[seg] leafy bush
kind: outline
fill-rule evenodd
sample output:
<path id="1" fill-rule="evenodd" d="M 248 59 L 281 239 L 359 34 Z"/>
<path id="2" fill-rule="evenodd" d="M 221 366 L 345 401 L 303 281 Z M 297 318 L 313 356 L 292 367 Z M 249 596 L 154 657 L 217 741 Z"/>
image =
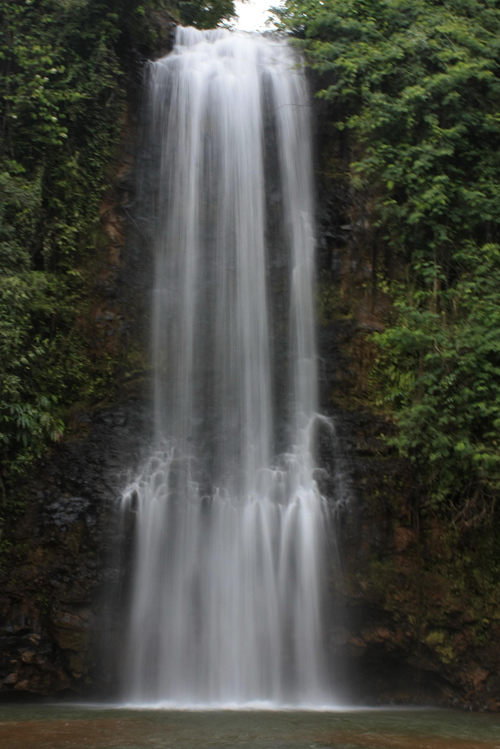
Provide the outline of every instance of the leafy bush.
<path id="1" fill-rule="evenodd" d="M 451 508 L 455 522 L 468 527 L 491 512 L 500 491 L 498 446 L 500 441 L 499 338 L 500 309 L 497 291 L 500 281 L 500 10 L 495 0 L 288 0 L 280 14 L 282 26 L 299 37 L 311 66 L 320 73 L 321 97 L 331 100 L 335 126 L 347 141 L 351 152 L 350 179 L 352 197 L 358 193 L 370 210 L 379 252 L 377 273 L 391 290 L 399 318 L 382 334 L 375 336 L 382 353 L 376 373 L 383 397 L 392 404 L 400 432 L 392 443 L 417 465 L 428 492 L 430 508 Z"/>
<path id="2" fill-rule="evenodd" d="M 383 352 L 378 365 L 378 378 L 386 398 L 392 402 L 400 433 L 393 441 L 400 452 L 417 464 L 426 483 L 432 505 L 450 508 L 455 522 L 464 528 L 490 516 L 498 497 L 500 482 L 500 309 L 498 294 L 500 279 L 500 248 L 497 244 L 482 247 L 462 256 L 464 271 L 454 286 L 440 293 L 440 306 L 447 310 L 433 313 L 433 294 L 430 290 L 427 307 L 413 295 L 405 300 L 402 293 L 396 303 L 400 313 L 399 324 L 375 336 Z"/>
<path id="3" fill-rule="evenodd" d="M 167 9 L 185 21 L 214 24 L 234 11 L 232 0 L 220 0 L 207 4 L 200 1 L 189 3 L 189 17 L 183 15 L 185 2 L 169 3 L 162 0 L 39 0 L 0 0 L 0 281 L 0 478 L 3 487 L 25 471 L 33 459 L 64 432 L 64 412 L 77 401 L 90 403 L 113 396 L 115 371 L 105 352 L 95 355 L 88 337 L 93 290 L 93 270 L 99 250 L 99 208 L 109 181 L 110 165 L 117 151 L 126 105 L 127 82 L 124 70 L 131 71 L 132 47 L 137 43 L 145 49 L 156 43 L 163 24 L 153 24 L 154 14 Z"/>

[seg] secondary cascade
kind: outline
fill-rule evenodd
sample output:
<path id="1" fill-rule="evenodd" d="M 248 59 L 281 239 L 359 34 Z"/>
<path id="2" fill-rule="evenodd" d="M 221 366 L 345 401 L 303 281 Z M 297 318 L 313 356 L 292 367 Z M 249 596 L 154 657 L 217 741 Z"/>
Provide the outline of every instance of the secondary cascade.
<path id="1" fill-rule="evenodd" d="M 123 508 L 135 510 L 135 537 L 124 695 L 128 702 L 188 705 L 244 705 L 258 702 L 312 706 L 332 702 L 325 657 L 324 609 L 326 506 L 314 479 L 313 442 L 317 409 L 317 375 L 313 292 L 314 242 L 309 98 L 300 59 L 282 39 L 217 30 L 205 31 L 178 27 L 173 53 L 149 65 L 141 187 L 155 259 L 152 336 L 154 383 L 154 447 L 141 472 L 123 493 Z"/>

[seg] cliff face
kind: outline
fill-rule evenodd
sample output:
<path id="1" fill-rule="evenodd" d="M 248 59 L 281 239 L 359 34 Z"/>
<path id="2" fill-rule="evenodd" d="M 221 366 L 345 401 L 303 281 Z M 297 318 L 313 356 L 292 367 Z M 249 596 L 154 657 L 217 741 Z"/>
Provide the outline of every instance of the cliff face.
<path id="1" fill-rule="evenodd" d="M 382 330 L 395 316 L 390 297 L 379 288 L 376 276 L 377 258 L 384 249 L 371 214 L 372 195 L 357 196 L 349 188 L 350 155 L 343 135 L 329 127 L 329 112 L 326 104 L 316 104 L 320 231 L 319 236 L 319 333 L 322 380 L 321 387 L 323 413 L 333 416 L 351 482 L 349 506 L 340 513 L 339 528 L 343 578 L 336 592 L 346 609 L 346 633 L 332 632 L 332 648 L 340 654 L 352 679 L 352 696 L 364 702 L 451 705 L 474 709 L 500 710 L 500 589 L 495 573 L 499 548 L 492 527 L 464 531 L 428 507 L 425 485 L 409 461 L 401 458 L 386 440 L 397 431 L 389 406 L 383 402 L 372 375 L 379 352 L 371 334 Z"/>
<path id="2" fill-rule="evenodd" d="M 89 410 L 76 406 L 67 418 L 67 436 L 43 458 L 17 494 L 15 511 L 10 513 L 4 528 L 4 544 L 0 574 L 0 696 L 83 694 L 105 687 L 110 660 L 106 651 L 117 633 L 105 640 L 103 632 L 120 623 L 120 617 L 106 617 L 108 596 L 121 579 L 115 556 L 117 502 L 131 466 L 139 462 L 143 434 L 147 434 L 148 406 L 148 386 L 144 384 L 147 356 L 143 349 L 146 338 L 150 265 L 131 218 L 134 200 L 133 160 L 135 151 L 134 120 L 124 126 L 121 154 L 117 164 L 113 188 L 108 191 L 101 205 L 101 246 L 95 275 L 91 314 L 86 322 L 89 344 L 114 363 L 119 386 L 108 404 Z"/>
<path id="3" fill-rule="evenodd" d="M 116 129 L 122 136 L 105 150 L 106 163 L 99 149 L 92 152 L 99 181 L 84 186 L 90 213 L 96 203 L 99 215 L 92 214 L 82 229 L 70 193 L 63 204 L 72 217 L 75 242 L 86 250 L 72 255 L 62 240 L 58 245 L 67 251 L 70 274 L 85 279 L 86 299 L 75 294 L 68 335 L 82 341 L 87 354 L 79 361 L 79 350 L 66 355 L 65 374 L 70 382 L 79 366 L 85 382 L 65 414 L 65 436 L 54 443 L 22 480 L 2 484 L 0 549 L 0 698 L 9 699 L 39 695 L 96 694 L 106 690 L 113 659 L 110 643 L 119 641 L 121 617 L 115 610 L 108 616 L 111 595 L 120 588 L 122 567 L 114 556 L 116 536 L 116 508 L 129 468 L 139 462 L 143 436 L 148 433 L 148 369 L 149 291 L 151 287 L 151 262 L 137 223 L 135 163 L 143 65 L 148 56 L 165 55 L 172 41 L 172 15 L 153 8 L 135 15 L 135 6 L 129 5 L 120 19 L 120 28 L 108 28 L 106 60 L 112 62 L 114 92 L 105 106 L 90 95 L 85 110 L 74 113 L 68 133 L 68 149 L 79 136 L 87 112 L 105 112 L 93 122 L 92 138 L 104 140 L 103 127 L 110 103 L 117 100 L 124 103 Z M 95 12 L 91 42 L 108 20 L 106 6 L 61 7 L 61 14 L 69 13 L 69 33 L 80 29 L 78 13 Z M 70 58 L 68 64 L 78 67 L 89 51 L 63 47 Z M 58 34 L 64 36 L 65 22 L 52 24 L 54 53 L 61 54 Z M 77 153 L 70 173 L 82 182 L 87 172 L 78 172 L 79 161 L 89 163 Z M 23 34 L 36 33 L 37 19 L 28 15 Z M 48 158 L 27 139 L 35 158 Z M 71 299 L 62 299 L 62 309 L 71 308 Z M 50 192 L 46 203 L 55 203 Z M 49 236 L 59 236 L 52 227 Z M 95 63 L 102 69 L 102 58 Z M 55 324 L 61 324 L 55 312 Z"/>
<path id="4" fill-rule="evenodd" d="M 12 546 L 10 557 L 2 573 L 0 603 L 1 619 L 0 640 L 2 655 L 0 662 L 1 691 L 4 697 L 10 694 L 52 695 L 65 693 L 84 694 L 103 677 L 102 658 L 102 636 L 106 605 L 102 592 L 110 587 L 118 571 L 113 566 L 113 546 L 116 530 L 113 520 L 116 504 L 129 462 L 138 452 L 138 434 L 143 428 L 143 413 L 140 406 L 129 403 L 125 406 L 107 409 L 94 413 L 79 413 L 75 421 L 86 435 L 69 439 L 42 462 L 37 476 L 25 490 L 26 510 L 19 518 L 10 535 Z"/>
<path id="5" fill-rule="evenodd" d="M 396 429 L 390 413 L 378 400 L 370 374 L 378 353 L 370 334 L 382 329 L 393 313 L 390 297 L 377 287 L 375 271 L 378 243 L 371 215 L 370 196 L 353 196 L 348 187 L 349 155 L 340 136 L 329 131 L 325 109 L 318 109 L 319 214 L 318 303 L 322 410 L 334 419 L 339 444 L 333 449 L 329 437 L 322 436 L 322 461 L 347 475 L 346 505 L 338 515 L 343 574 L 332 583 L 335 597 L 347 611 L 343 625 L 332 628 L 331 647 L 345 663 L 353 698 L 367 702 L 401 702 L 456 705 L 478 709 L 500 710 L 500 592 L 491 560 L 498 556 L 498 544 L 491 534 L 472 530 L 465 535 L 441 518 L 424 511 L 425 490 L 411 466 L 388 447 L 384 438 Z M 17 507 L 5 527 L 0 602 L 0 696 L 18 696 L 104 693 L 113 686 L 111 673 L 120 651 L 109 644 L 120 637 L 120 616 L 107 610 L 110 589 L 122 597 L 124 581 L 113 551 L 117 529 L 114 523 L 116 503 L 128 469 L 140 460 L 142 436 L 148 432 L 147 338 L 151 264 L 134 222 L 133 162 L 135 150 L 135 116 L 125 126 L 113 187 L 101 204 L 101 227 L 105 241 L 98 265 L 89 337 L 113 356 L 120 384 L 113 403 L 89 410 L 74 407 L 67 438 L 42 459 L 33 478 L 20 491 Z"/>

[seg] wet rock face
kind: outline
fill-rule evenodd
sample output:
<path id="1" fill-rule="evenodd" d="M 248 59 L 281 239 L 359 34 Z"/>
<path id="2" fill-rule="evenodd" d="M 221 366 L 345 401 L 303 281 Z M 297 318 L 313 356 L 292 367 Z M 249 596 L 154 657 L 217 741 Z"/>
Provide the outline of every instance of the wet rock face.
<path id="1" fill-rule="evenodd" d="M 51 695 L 65 693 L 84 694 L 92 687 L 94 692 L 102 670 L 96 654 L 101 655 L 105 594 L 113 582 L 113 530 L 120 487 L 124 485 L 128 469 L 139 462 L 141 455 L 141 435 L 145 434 L 148 409 L 145 402 L 136 401 L 125 406 L 107 409 L 93 414 L 80 414 L 80 424 L 88 433 L 58 446 L 40 466 L 39 471 L 26 490 L 24 509 L 10 529 L 12 552 L 7 558 L 0 580 L 0 697 L 28 694 Z"/>
<path id="2" fill-rule="evenodd" d="M 108 617 L 105 604 L 119 577 L 114 551 L 117 502 L 129 472 L 139 464 L 144 437 L 149 435 L 149 417 L 146 342 L 148 338 L 152 260 L 143 229 L 137 225 L 136 162 L 142 64 L 146 58 L 126 54 L 131 66 L 127 78 L 129 106 L 123 126 L 121 147 L 113 182 L 102 201 L 99 213 L 102 233 L 89 307 L 92 312 L 86 325 L 90 351 L 97 362 L 101 361 L 114 368 L 116 385 L 109 395 L 110 407 L 89 411 L 76 410 L 67 416 L 66 437 L 41 460 L 13 500 L 0 545 L 0 699 L 25 695 L 96 694 L 107 670 L 106 650 L 121 622 L 118 611 Z M 157 18 L 158 23 L 170 23 L 170 19 Z M 105 630 L 111 633 L 107 642 L 102 635 Z"/>
<path id="3" fill-rule="evenodd" d="M 382 329 L 390 301 L 373 286 L 373 235 L 363 206 L 353 206 L 344 179 L 349 163 L 342 142 L 334 150 L 331 182 L 321 187 L 318 271 L 320 283 L 319 369 L 322 413 L 334 419 L 335 440 L 330 429 L 320 430 L 318 445 L 319 470 L 317 478 L 326 497 L 338 497 L 339 475 L 348 476 L 348 494 L 338 518 L 343 576 L 335 575 L 333 598 L 342 611 L 331 630 L 331 647 L 345 664 L 345 683 L 351 683 L 352 699 L 371 704 L 398 702 L 451 705 L 477 709 L 500 710 L 500 595 L 492 570 L 479 565 L 484 539 L 468 539 L 466 551 L 445 526 L 422 515 L 423 491 L 410 466 L 388 450 L 382 436 L 395 427 L 389 418 L 374 412 L 369 393 L 369 373 L 375 352 L 369 340 L 370 331 Z M 132 171 L 134 142 L 132 122 L 117 184 L 119 197 L 103 203 L 102 222 L 109 241 L 109 261 L 96 281 L 100 295 L 95 305 L 95 323 L 112 350 L 124 349 L 121 405 L 73 416 L 72 435 L 46 456 L 22 492 L 6 533 L 11 547 L 2 557 L 0 572 L 0 699 L 39 695 L 98 695 L 115 671 L 119 653 L 109 653 L 118 640 L 123 615 L 110 594 L 122 585 L 123 562 L 114 556 L 116 505 L 128 471 L 140 462 L 143 436 L 148 433 L 148 403 L 138 395 L 143 387 L 134 382 L 137 372 L 126 363 L 126 352 L 147 338 L 150 278 L 146 241 L 137 239 L 127 218 L 136 211 Z M 332 134 L 318 133 L 318 154 Z M 327 121 L 327 113 L 321 110 L 314 121 Z M 457 563 L 465 555 L 473 561 Z"/>
<path id="4" fill-rule="evenodd" d="M 337 662 L 343 663 L 348 699 L 361 704 L 414 704 L 458 707 L 462 709 L 500 711 L 500 591 L 491 569 L 495 569 L 495 540 L 487 529 L 463 539 L 444 518 L 438 519 L 427 512 L 425 491 L 411 465 L 389 448 L 384 438 L 396 428 L 391 419 L 370 409 L 364 389 L 370 366 L 370 343 L 353 301 L 350 313 L 342 312 L 345 295 L 331 320 L 324 321 L 319 335 L 322 369 L 322 412 L 333 418 L 338 448 L 328 439 L 320 440 L 319 458 L 330 479 L 340 467 L 349 480 L 349 490 L 337 519 L 341 565 L 341 581 L 331 578 L 332 597 L 343 609 L 343 617 L 331 626 L 330 646 Z M 326 492 L 338 498 L 336 483 Z M 371 309 L 372 321 L 378 311 L 376 305 Z"/>
<path id="5" fill-rule="evenodd" d="M 344 664 L 352 699 L 365 704 L 403 703 L 449 705 L 470 709 L 500 710 L 500 589 L 498 581 L 498 544 L 490 528 L 460 536 L 450 521 L 431 513 L 425 488 L 409 461 L 401 459 L 384 439 L 397 430 L 389 409 L 385 409 L 370 377 L 377 352 L 370 334 L 383 329 L 393 314 L 390 298 L 377 287 L 375 267 L 382 252 L 370 214 L 370 195 L 355 196 L 348 186 L 350 157 L 344 135 L 329 130 L 328 103 L 316 103 L 318 173 L 322 174 L 320 189 L 318 253 L 319 342 L 321 411 L 334 421 L 338 449 L 324 432 L 319 445 L 319 461 L 330 478 L 340 468 L 349 476 L 349 495 L 337 522 L 342 570 L 340 582 L 332 577 L 332 595 L 343 607 L 344 614 L 341 626 L 332 624 L 330 646 Z"/>
<path id="6" fill-rule="evenodd" d="M 115 364 L 117 384 L 110 398 L 119 404 L 89 412 L 76 411 L 68 416 L 66 437 L 34 468 L 34 475 L 20 488 L 4 530 L 8 545 L 0 560 L 0 699 L 25 695 L 97 694 L 107 668 L 106 649 L 114 636 L 113 621 L 120 623 L 120 615 L 107 617 L 106 602 L 119 576 L 114 557 L 117 503 L 129 472 L 140 463 L 142 445 L 149 434 L 147 366 L 148 356 L 144 349 L 149 323 L 149 290 L 151 286 L 151 256 L 134 227 L 135 185 L 135 117 L 132 112 L 124 129 L 121 158 L 113 189 L 104 198 L 100 212 L 101 226 L 107 242 L 107 254 L 103 249 L 90 303 L 93 311 L 88 344 L 99 360 L 104 355 Z M 103 631 L 112 633 L 105 643 Z"/>

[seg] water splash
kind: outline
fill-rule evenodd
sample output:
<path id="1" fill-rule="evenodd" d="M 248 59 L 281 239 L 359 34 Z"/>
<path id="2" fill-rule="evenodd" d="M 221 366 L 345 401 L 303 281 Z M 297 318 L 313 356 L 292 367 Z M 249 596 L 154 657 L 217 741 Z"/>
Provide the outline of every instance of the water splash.
<path id="1" fill-rule="evenodd" d="M 331 700 L 324 654 L 323 605 L 326 507 L 313 478 L 312 446 L 317 408 L 316 346 L 313 295 L 314 250 L 309 101 L 300 61 L 284 41 L 228 32 L 178 28 L 173 53 L 148 67 L 146 162 L 141 188 L 147 197 L 155 259 L 152 332 L 155 448 L 139 476 L 125 489 L 122 505 L 135 510 L 135 550 L 125 680 L 125 699 L 134 702 L 175 702 L 185 704 L 244 704 L 266 701 L 276 704 L 321 705 Z"/>

